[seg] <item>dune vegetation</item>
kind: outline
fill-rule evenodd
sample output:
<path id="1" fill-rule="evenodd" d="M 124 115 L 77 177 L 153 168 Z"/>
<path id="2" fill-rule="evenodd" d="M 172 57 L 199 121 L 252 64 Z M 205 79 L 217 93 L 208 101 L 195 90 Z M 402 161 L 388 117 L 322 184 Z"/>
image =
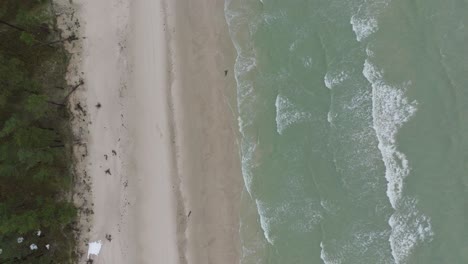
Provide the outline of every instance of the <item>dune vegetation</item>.
<path id="1" fill-rule="evenodd" d="M 1 0 L 0 5 L 0 233 L 0 263 L 72 263 L 75 257 L 74 226 L 76 218 L 76 210 L 71 200 L 71 191 L 73 186 L 71 144 L 72 139 L 70 131 L 67 98 L 73 88 L 67 86 L 65 79 L 69 54 L 64 50 L 63 43 L 74 39 L 60 39 L 52 3 L 48 0 Z"/>

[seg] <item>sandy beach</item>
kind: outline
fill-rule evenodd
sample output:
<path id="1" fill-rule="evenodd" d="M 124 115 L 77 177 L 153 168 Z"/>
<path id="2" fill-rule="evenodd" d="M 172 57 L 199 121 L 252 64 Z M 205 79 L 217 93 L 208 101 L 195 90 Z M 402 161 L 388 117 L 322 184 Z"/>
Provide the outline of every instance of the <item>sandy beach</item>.
<path id="1" fill-rule="evenodd" d="M 78 33 L 84 40 L 67 48 L 73 53 L 68 79 L 71 85 L 81 78 L 85 83 L 71 97 L 70 108 L 74 116 L 74 130 L 81 143 L 75 146 L 77 181 L 75 199 L 81 210 L 80 250 L 83 254 L 80 263 L 86 263 L 88 242 L 101 241 L 102 247 L 98 255 L 90 255 L 95 263 L 238 263 L 240 251 L 238 214 L 242 182 L 236 137 L 235 113 L 232 109 L 235 87 L 233 68 L 235 52 L 230 41 L 223 11 L 225 1 L 188 1 L 114 0 L 99 1 L 77 0 L 67 9 L 63 1 L 63 20 L 70 25 L 77 19 L 80 25 Z M 76 108 L 78 103 L 85 111 Z"/>

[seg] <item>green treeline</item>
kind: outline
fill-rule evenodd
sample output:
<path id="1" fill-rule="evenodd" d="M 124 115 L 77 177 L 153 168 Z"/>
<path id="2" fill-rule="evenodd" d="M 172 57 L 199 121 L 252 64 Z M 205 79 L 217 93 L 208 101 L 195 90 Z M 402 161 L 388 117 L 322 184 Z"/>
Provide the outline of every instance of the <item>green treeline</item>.
<path id="1" fill-rule="evenodd" d="M 72 185 L 70 148 L 67 143 L 70 139 L 67 108 L 65 104 L 65 98 L 70 89 L 66 87 L 65 77 L 68 59 L 54 21 L 51 1 L 27 0 L 0 0 L 0 253 L 0 263 L 72 263 L 74 256 L 74 237 L 72 228 L 76 215 L 76 210 L 69 198 Z M 31 250 L 31 244 L 37 245 L 37 250 Z"/>

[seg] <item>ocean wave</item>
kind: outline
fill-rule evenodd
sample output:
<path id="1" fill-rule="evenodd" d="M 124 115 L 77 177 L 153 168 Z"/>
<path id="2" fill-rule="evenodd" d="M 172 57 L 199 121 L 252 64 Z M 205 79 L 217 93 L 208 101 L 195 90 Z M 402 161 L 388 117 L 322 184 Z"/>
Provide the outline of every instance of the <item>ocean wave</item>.
<path id="1" fill-rule="evenodd" d="M 369 231 L 369 226 L 361 226 L 356 231 L 356 227 L 352 228 L 353 232 L 349 234 L 349 237 L 342 237 L 339 239 L 333 239 L 325 242 L 323 241 L 320 243 L 321 251 L 320 257 L 325 264 L 357 263 L 359 261 L 362 263 L 389 264 L 393 263 L 392 257 L 385 248 L 384 243 L 387 243 L 388 236 L 388 232 L 375 230 L 373 231 Z"/>
<path id="2" fill-rule="evenodd" d="M 326 87 L 329 89 L 331 89 L 344 81 L 349 78 L 348 74 L 343 71 L 336 73 L 327 72 L 324 78 L 324 82 Z"/>
<path id="3" fill-rule="evenodd" d="M 362 118 L 364 114 L 365 116 L 369 115 L 367 111 L 363 111 L 365 105 L 371 100 L 372 96 L 370 92 L 368 91 L 362 91 L 355 93 L 352 97 L 350 101 L 343 104 L 343 108 L 347 110 L 348 111 L 353 111 L 357 115 L 361 115 Z"/>
<path id="4" fill-rule="evenodd" d="M 340 257 L 334 256 L 330 256 L 325 249 L 323 242 L 320 243 L 321 252 L 320 257 L 324 264 L 340 264 L 342 263 L 342 259 Z"/>
<path id="5" fill-rule="evenodd" d="M 248 57 L 240 56 L 237 58 L 236 65 L 236 72 L 241 75 L 251 72 L 257 66 L 255 57 L 251 56 Z"/>
<path id="6" fill-rule="evenodd" d="M 337 115 L 332 113 L 330 110 L 327 115 L 327 121 L 331 124 L 333 124 L 333 119 L 336 118 Z"/>
<path id="7" fill-rule="evenodd" d="M 352 28 L 355 33 L 357 41 L 361 42 L 361 41 L 365 39 L 373 33 L 377 31 L 378 27 L 378 24 L 376 19 L 372 17 L 370 17 L 360 18 L 355 15 L 351 17 L 351 21 L 350 22 L 352 26 Z"/>
<path id="8" fill-rule="evenodd" d="M 271 233 L 271 227 L 273 223 L 278 221 L 279 220 L 277 215 L 278 211 L 271 212 L 270 208 L 259 200 L 256 200 L 257 209 L 259 214 L 261 227 L 264 233 L 264 236 L 267 241 L 272 245 L 274 244 L 274 238 L 272 234 Z M 269 216 L 272 214 L 273 212 L 273 216 Z"/>
<path id="9" fill-rule="evenodd" d="M 311 114 L 301 110 L 292 102 L 288 98 L 283 96 L 279 94 L 276 99 L 275 105 L 276 107 L 276 121 L 277 131 L 281 136 L 287 128 L 293 124 L 297 123 L 306 122 L 311 120 L 312 116 Z"/>
<path id="10" fill-rule="evenodd" d="M 396 208 L 398 200 L 402 198 L 403 184 L 403 180 L 409 175 L 409 165 L 405 155 L 397 150 L 396 145 L 396 136 L 400 128 L 413 116 L 416 111 L 417 101 L 409 102 L 405 95 L 405 86 L 401 87 L 394 87 L 387 84 L 383 81 L 382 73 L 367 60 L 364 64 L 363 74 L 372 86 L 372 105 L 373 126 L 379 142 L 378 147 L 381 152 L 386 169 L 385 176 L 388 182 L 387 194 L 390 200 L 392 207 Z"/>
<path id="11" fill-rule="evenodd" d="M 244 141 L 242 142 L 241 149 L 241 169 L 244 181 L 244 184 L 249 195 L 252 196 L 252 191 L 253 173 L 252 171 L 255 165 L 255 157 L 254 157 L 256 149 L 256 144 L 249 141 Z"/>
<path id="12" fill-rule="evenodd" d="M 327 200 L 321 200 L 320 204 L 321 206 L 327 214 L 333 215 L 337 214 L 339 210 L 339 206 L 332 202 Z"/>
<path id="13" fill-rule="evenodd" d="M 313 58 L 308 56 L 302 58 L 301 59 L 303 63 L 304 67 L 309 68 L 311 68 L 313 65 Z"/>
<path id="14" fill-rule="evenodd" d="M 374 53 L 369 47 L 366 47 L 366 54 L 369 58 L 374 57 L 375 54 Z"/>
<path id="15" fill-rule="evenodd" d="M 276 231 L 281 228 L 287 228 L 288 231 L 300 234 L 310 232 L 314 230 L 323 218 L 323 214 L 320 205 L 310 199 L 303 199 L 299 200 L 285 201 L 279 204 L 266 203 L 256 198 L 256 204 L 260 219 L 260 224 L 263 231 L 265 239 L 272 245 L 274 245 L 277 238 L 277 234 Z"/>
<path id="16" fill-rule="evenodd" d="M 399 130 L 415 113 L 417 109 L 417 102 L 408 100 L 405 96 L 405 89 L 411 83 L 407 83 L 400 87 L 395 87 L 387 84 L 383 79 L 383 73 L 368 61 L 367 59 L 364 64 L 363 74 L 370 83 L 372 87 L 372 105 L 373 126 L 378 139 L 378 147 L 381 153 L 385 168 L 385 177 L 387 181 L 387 195 L 392 206 L 395 211 L 390 218 L 389 222 L 392 232 L 389 239 L 394 259 L 397 264 L 404 263 L 407 258 L 419 242 L 424 241 L 433 236 L 432 233 L 430 219 L 419 211 L 416 206 L 416 200 L 408 197 L 403 197 L 404 184 L 404 179 L 409 175 L 410 171 L 409 162 L 405 154 L 397 150 L 396 136 Z"/>
<path id="17" fill-rule="evenodd" d="M 374 201 L 375 197 L 381 197 L 382 201 L 388 204 L 387 199 L 381 196 L 385 183 L 378 171 L 382 168 L 381 163 L 380 151 L 377 147 L 377 140 L 375 131 L 372 127 L 372 93 L 362 80 L 352 79 L 347 82 L 348 88 L 333 92 L 333 99 L 327 119 L 331 125 L 331 132 L 330 145 L 333 150 L 334 156 L 334 163 L 336 171 L 343 176 L 341 180 L 343 187 L 350 191 L 349 195 L 358 202 L 368 202 L 370 198 Z"/>
<path id="18" fill-rule="evenodd" d="M 362 0 L 362 2 L 357 8 L 355 14 L 351 16 L 350 24 L 352 25 L 352 29 L 356 36 L 356 41 L 361 42 L 367 38 L 378 30 L 378 23 L 377 18 L 382 11 L 388 6 L 391 0 L 374 0 L 372 1 Z"/>
<path id="19" fill-rule="evenodd" d="M 273 10 L 267 13 L 262 13 L 260 17 L 261 20 L 265 23 L 270 26 L 272 26 L 276 23 L 284 23 L 284 21 L 287 21 L 288 17 L 288 16 L 284 10 L 277 10 L 273 11 Z"/>
<path id="20" fill-rule="evenodd" d="M 405 198 L 399 202 L 398 209 L 390 218 L 389 223 L 392 229 L 392 232 L 390 236 L 390 240 L 393 256 L 397 264 L 402 263 L 406 263 L 407 258 L 413 250 L 420 242 L 432 240 L 433 234 L 434 236 L 431 226 L 431 220 L 417 209 L 417 203 L 415 199 Z"/>

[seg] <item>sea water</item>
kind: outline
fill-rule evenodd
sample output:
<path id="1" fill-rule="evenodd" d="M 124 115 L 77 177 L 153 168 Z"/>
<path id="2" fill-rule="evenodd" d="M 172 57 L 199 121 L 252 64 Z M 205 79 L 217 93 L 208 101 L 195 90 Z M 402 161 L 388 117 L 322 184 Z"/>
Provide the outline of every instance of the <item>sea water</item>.
<path id="1" fill-rule="evenodd" d="M 242 264 L 299 264 L 303 263 L 348 264 L 380 264 L 394 263 L 449 264 L 468 263 L 468 1 L 461 0 L 226 0 L 225 13 L 232 39 L 238 54 L 235 66 L 242 166 L 245 187 L 241 216 Z"/>

